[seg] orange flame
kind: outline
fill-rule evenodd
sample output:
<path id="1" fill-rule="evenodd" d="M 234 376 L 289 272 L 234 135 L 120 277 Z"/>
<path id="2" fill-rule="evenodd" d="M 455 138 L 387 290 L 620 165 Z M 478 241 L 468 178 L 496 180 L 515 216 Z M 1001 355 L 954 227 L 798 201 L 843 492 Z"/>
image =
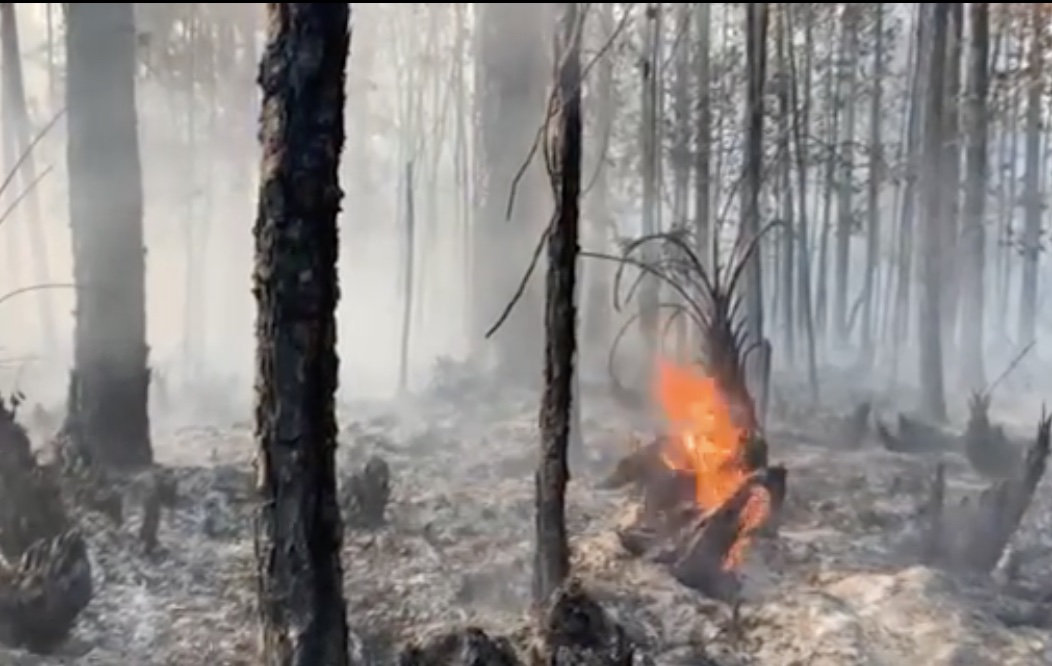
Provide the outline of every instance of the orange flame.
<path id="1" fill-rule="evenodd" d="M 669 432 L 668 444 L 662 454 L 664 461 L 670 468 L 692 473 L 695 481 L 695 499 L 699 507 L 706 511 L 716 509 L 729 499 L 748 479 L 750 472 L 744 464 L 744 450 L 749 432 L 735 424 L 731 407 L 721 392 L 715 379 L 691 369 L 678 366 L 665 360 L 658 360 L 656 397 L 668 422 Z M 740 515 L 738 537 L 724 560 L 724 569 L 735 569 L 741 564 L 752 533 L 766 520 L 770 510 L 770 497 L 764 488 L 755 485 Z"/>

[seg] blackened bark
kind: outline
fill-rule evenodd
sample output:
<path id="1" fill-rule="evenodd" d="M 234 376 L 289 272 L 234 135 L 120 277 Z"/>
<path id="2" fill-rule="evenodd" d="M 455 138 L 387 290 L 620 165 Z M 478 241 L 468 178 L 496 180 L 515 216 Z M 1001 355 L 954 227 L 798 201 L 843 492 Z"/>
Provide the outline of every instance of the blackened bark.
<path id="1" fill-rule="evenodd" d="M 149 372 L 147 364 L 145 297 L 145 257 L 142 222 L 142 185 L 135 96 L 136 39 L 132 3 L 69 4 L 67 26 L 67 74 L 69 199 L 76 291 L 74 365 L 69 393 L 69 431 L 75 442 L 102 464 L 126 467 L 152 463 L 148 409 Z"/>
<path id="2" fill-rule="evenodd" d="M 534 577 L 534 600 L 539 605 L 544 604 L 567 577 L 569 570 L 569 551 L 565 520 L 565 493 L 568 480 L 567 449 L 570 432 L 571 401 L 576 347 L 576 309 L 574 299 L 578 250 L 579 203 L 581 184 L 581 151 L 582 131 L 581 108 L 580 24 L 578 3 L 563 3 L 562 32 L 557 49 L 557 60 L 560 64 L 557 90 L 559 107 L 555 169 L 552 182 L 557 196 L 556 218 L 548 240 L 548 267 L 546 283 L 544 390 L 540 413 L 541 457 L 536 476 L 536 551 Z"/>
<path id="3" fill-rule="evenodd" d="M 272 666 L 345 666 L 349 661 L 341 556 L 342 528 L 337 501 L 335 471 L 336 425 L 334 402 L 338 373 L 335 312 L 338 296 L 336 261 L 338 254 L 337 218 L 343 194 L 338 183 L 338 167 L 344 140 L 345 69 L 350 40 L 350 3 L 267 3 L 267 46 L 259 72 L 263 99 L 261 125 L 262 163 L 255 237 L 254 291 L 257 302 L 257 367 L 256 422 L 258 492 L 261 500 L 256 529 L 258 588 L 263 637 L 263 663 Z"/>

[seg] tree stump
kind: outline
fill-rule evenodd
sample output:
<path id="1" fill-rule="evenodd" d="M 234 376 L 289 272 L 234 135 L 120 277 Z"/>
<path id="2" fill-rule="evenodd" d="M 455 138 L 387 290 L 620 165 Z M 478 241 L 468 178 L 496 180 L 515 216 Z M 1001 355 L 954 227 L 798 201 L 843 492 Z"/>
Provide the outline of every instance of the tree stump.
<path id="1" fill-rule="evenodd" d="M 994 569 L 1019 525 L 1045 472 L 1050 451 L 1050 418 L 1042 415 L 1035 439 L 1015 473 L 1011 477 L 996 482 L 981 492 L 978 498 L 966 498 L 956 506 L 946 506 L 944 469 L 937 466 L 925 514 L 928 521 L 928 530 L 924 537 L 924 556 L 934 564 L 952 569 L 989 573 Z"/>
<path id="2" fill-rule="evenodd" d="M 93 593 L 91 568 L 85 543 L 79 532 L 72 530 L 53 538 L 39 540 L 26 551 L 17 567 L 0 571 L 0 642 L 12 647 L 21 647 L 40 654 L 50 653 L 67 638 L 78 616 L 91 600 Z"/>
<path id="3" fill-rule="evenodd" d="M 540 640 L 533 650 L 531 663 L 548 666 L 632 666 L 636 649 L 624 631 L 585 590 L 579 579 L 570 579 L 556 591 L 542 618 L 539 635 Z"/>
<path id="4" fill-rule="evenodd" d="M 346 519 L 349 526 L 365 529 L 375 529 L 385 524 L 385 511 L 391 495 L 389 466 L 383 458 L 374 455 L 367 462 L 363 469 L 351 475 L 348 480 L 344 492 L 344 504 L 346 508 Z"/>
<path id="5" fill-rule="evenodd" d="M 520 662 L 509 641 L 503 637 L 491 638 L 482 629 L 475 627 L 467 627 L 462 629 L 440 633 L 422 641 L 413 643 L 406 647 L 398 659 L 399 666 L 520 666 Z"/>

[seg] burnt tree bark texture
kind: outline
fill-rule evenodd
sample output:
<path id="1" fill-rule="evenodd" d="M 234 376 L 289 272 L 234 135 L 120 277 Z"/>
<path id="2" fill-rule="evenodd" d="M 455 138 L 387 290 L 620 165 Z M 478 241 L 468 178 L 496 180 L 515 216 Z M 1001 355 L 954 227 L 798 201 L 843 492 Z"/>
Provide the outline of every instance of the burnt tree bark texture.
<path id="1" fill-rule="evenodd" d="M 548 263 L 546 286 L 544 379 L 545 384 L 540 413 L 541 457 L 536 476 L 536 554 L 534 576 L 534 600 L 539 605 L 544 604 L 567 577 L 569 570 L 569 551 L 565 520 L 565 493 L 568 480 L 567 447 L 570 433 L 572 390 L 576 347 L 576 307 L 574 302 L 578 251 L 579 204 L 581 184 L 582 136 L 581 100 L 580 23 L 577 3 L 564 3 L 561 30 L 556 50 L 558 68 L 557 97 L 558 109 L 554 142 L 555 167 L 552 180 L 557 206 L 547 245 Z"/>
<path id="2" fill-rule="evenodd" d="M 255 234 L 254 291 L 257 303 L 257 386 L 256 393 L 257 489 L 261 500 L 256 528 L 258 589 L 263 636 L 263 663 L 272 666 L 343 666 L 349 663 L 345 604 L 342 592 L 343 576 L 340 555 L 342 528 L 337 500 L 335 466 L 336 432 L 334 397 L 337 386 L 336 326 L 338 233 L 337 220 L 342 194 L 338 181 L 338 166 L 344 142 L 345 69 L 350 41 L 350 3 L 267 3 L 267 41 L 259 79 L 263 95 L 261 125 L 262 160 Z"/>
<path id="3" fill-rule="evenodd" d="M 149 370 L 147 366 L 145 295 L 145 256 L 142 221 L 143 201 L 135 93 L 136 41 L 132 3 L 69 4 L 67 24 L 67 73 L 69 201 L 76 290 L 74 366 L 70 384 L 67 427 L 75 442 L 102 464 L 126 467 L 149 465 L 152 461 L 148 408 Z"/>

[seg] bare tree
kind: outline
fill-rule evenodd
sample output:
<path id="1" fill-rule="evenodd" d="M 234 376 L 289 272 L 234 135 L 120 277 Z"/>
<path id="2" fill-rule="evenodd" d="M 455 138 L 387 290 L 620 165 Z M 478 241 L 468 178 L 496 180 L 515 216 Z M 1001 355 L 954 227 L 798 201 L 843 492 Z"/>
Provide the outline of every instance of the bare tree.
<path id="1" fill-rule="evenodd" d="M 268 42 L 260 70 L 263 101 L 261 140 L 263 149 L 255 239 L 254 289 L 258 311 L 256 330 L 258 387 L 256 399 L 256 430 L 260 502 L 256 534 L 258 589 L 263 635 L 263 663 L 272 666 L 345 666 L 349 661 L 341 556 L 342 528 L 336 497 L 335 458 L 337 428 L 334 406 L 338 366 L 336 351 L 337 260 L 338 252 L 337 220 L 342 194 L 338 181 L 338 166 L 344 142 L 345 70 L 349 46 L 350 3 L 267 3 Z"/>
<path id="2" fill-rule="evenodd" d="M 568 478 L 567 449 L 571 426 L 571 403 L 576 345 L 576 307 L 574 303 L 578 250 L 579 206 L 581 186 L 582 137 L 580 44 L 581 38 L 581 14 L 578 3 L 563 3 L 562 27 L 556 50 L 558 69 L 557 96 L 557 127 L 555 135 L 553 184 L 557 205 L 547 248 L 548 268 L 546 281 L 544 387 L 540 414 L 541 457 L 536 477 L 536 554 L 534 576 L 534 600 L 539 604 L 547 600 L 569 574 L 569 551 L 565 520 L 565 494 Z"/>

